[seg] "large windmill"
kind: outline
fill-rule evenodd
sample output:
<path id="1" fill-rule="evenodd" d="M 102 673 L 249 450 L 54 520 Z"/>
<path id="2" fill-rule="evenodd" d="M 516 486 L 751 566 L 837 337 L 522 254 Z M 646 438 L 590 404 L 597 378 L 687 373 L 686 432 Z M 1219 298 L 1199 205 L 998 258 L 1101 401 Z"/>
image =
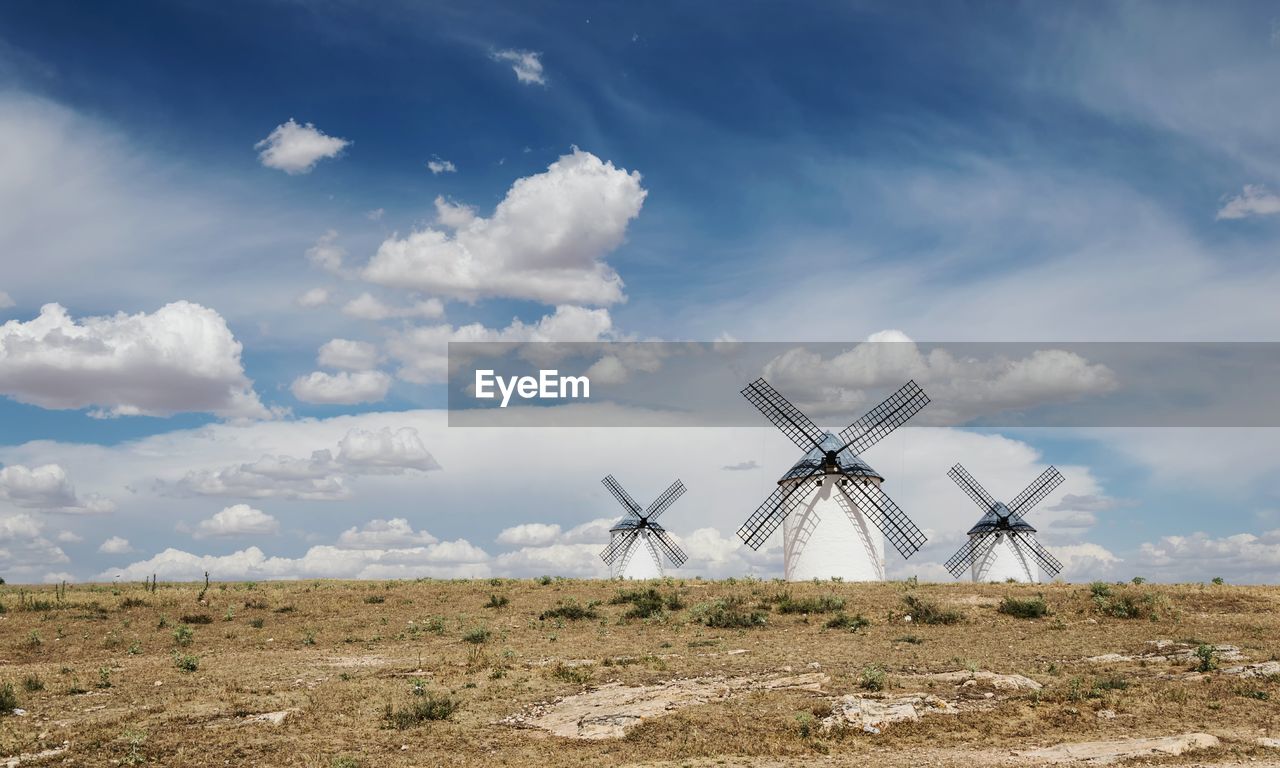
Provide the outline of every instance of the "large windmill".
<path id="1" fill-rule="evenodd" d="M 687 558 L 656 519 L 687 490 L 679 479 L 646 508 L 642 508 L 620 485 L 611 474 L 601 481 L 625 509 L 627 514 L 610 531 L 612 539 L 600 556 L 609 567 L 614 578 L 643 579 L 662 578 L 663 571 L 659 549 L 666 555 L 675 568 L 681 566 Z"/>
<path id="2" fill-rule="evenodd" d="M 737 532 L 749 547 L 757 550 L 779 525 L 783 526 L 784 578 L 797 581 L 837 577 L 854 582 L 884 579 L 884 538 L 888 538 L 905 559 L 910 557 L 927 541 L 923 533 L 879 487 L 884 478 L 858 456 L 900 426 L 930 401 L 913 380 L 837 435 L 821 429 L 766 382 L 760 378 L 742 390 L 742 394 L 806 454 L 778 481 L 778 487 Z"/>
<path id="3" fill-rule="evenodd" d="M 1035 539 L 1036 529 L 1024 519 L 1025 515 L 1063 481 L 1061 473 L 1051 466 L 1007 505 L 995 500 L 958 462 L 948 474 L 984 512 L 983 516 L 968 532 L 968 541 L 945 564 L 954 577 L 958 578 L 969 569 L 975 582 L 1001 581 L 1038 582 L 1038 566 L 1052 577 L 1061 571 L 1063 565 Z"/>

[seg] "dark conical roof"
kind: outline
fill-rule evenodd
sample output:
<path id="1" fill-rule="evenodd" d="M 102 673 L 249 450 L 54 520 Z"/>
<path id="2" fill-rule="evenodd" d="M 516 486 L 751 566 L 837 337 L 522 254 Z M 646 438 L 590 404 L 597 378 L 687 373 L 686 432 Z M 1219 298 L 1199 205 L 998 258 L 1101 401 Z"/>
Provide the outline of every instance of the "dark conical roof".
<path id="1" fill-rule="evenodd" d="M 780 481 L 806 476 L 823 466 L 827 452 L 841 449 L 842 441 L 831 432 L 826 432 L 820 445 L 812 449 L 803 457 L 786 473 L 782 477 Z M 837 453 L 837 462 L 842 472 L 851 476 L 871 477 L 883 481 L 884 478 L 857 455 L 846 447 Z"/>
<path id="2" fill-rule="evenodd" d="M 994 508 L 987 511 L 979 521 L 968 531 L 968 535 L 981 534 L 1001 529 L 1032 533 L 1036 532 L 1036 529 L 1023 519 L 1019 519 L 1003 524 L 1005 519 L 1011 515 L 1010 511 L 1003 503 L 997 502 Z"/>

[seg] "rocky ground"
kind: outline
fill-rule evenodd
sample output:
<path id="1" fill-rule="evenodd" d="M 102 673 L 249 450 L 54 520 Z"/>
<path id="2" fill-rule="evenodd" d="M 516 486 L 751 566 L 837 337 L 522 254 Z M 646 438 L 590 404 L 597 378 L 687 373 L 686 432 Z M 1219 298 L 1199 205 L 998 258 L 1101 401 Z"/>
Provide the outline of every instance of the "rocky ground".
<path id="1" fill-rule="evenodd" d="M 667 581 L 635 584 L 546 580 L 196 584 L 0 588 L 0 765 L 263 765 L 336 767 L 413 765 L 860 766 L 873 759 L 884 765 L 1108 764 L 1280 765 L 1280 588 L 1215 585 L 971 585 Z"/>

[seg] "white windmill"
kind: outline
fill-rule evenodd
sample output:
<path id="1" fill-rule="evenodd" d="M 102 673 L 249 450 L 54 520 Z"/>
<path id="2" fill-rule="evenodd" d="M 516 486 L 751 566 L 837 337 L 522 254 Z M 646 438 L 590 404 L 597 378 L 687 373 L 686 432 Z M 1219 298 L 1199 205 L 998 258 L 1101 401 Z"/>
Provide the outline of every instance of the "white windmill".
<path id="1" fill-rule="evenodd" d="M 657 518 L 685 492 L 685 485 L 678 479 L 647 508 L 642 509 L 610 474 L 602 481 L 628 514 L 610 530 L 612 540 L 600 556 L 609 567 L 613 578 L 640 579 L 662 578 L 663 570 L 659 550 L 666 555 L 675 568 L 686 562 L 686 556 L 670 538 L 664 528 L 656 522 Z"/>
<path id="2" fill-rule="evenodd" d="M 786 580 L 799 581 L 837 577 L 850 581 L 871 581 L 884 579 L 884 541 L 887 536 L 904 558 L 909 558 L 927 541 L 923 533 L 880 488 L 884 478 L 857 455 L 906 422 L 930 401 L 913 380 L 838 435 L 822 430 L 761 378 L 741 390 L 743 395 L 806 454 L 778 482 L 778 487 L 738 531 L 739 538 L 757 550 L 778 526 L 783 525 L 784 573 Z"/>
<path id="3" fill-rule="evenodd" d="M 1039 543 L 1035 537 L 1036 529 L 1023 519 L 1025 515 L 1063 481 L 1063 476 L 1052 465 L 1007 505 L 995 500 L 958 462 L 948 474 L 984 512 L 983 516 L 968 532 L 968 541 L 946 563 L 947 569 L 958 579 L 967 569 L 975 582 L 1005 581 L 1010 580 L 1033 583 L 1039 582 L 1038 566 L 1046 571 L 1051 578 L 1061 571 L 1063 565 Z"/>

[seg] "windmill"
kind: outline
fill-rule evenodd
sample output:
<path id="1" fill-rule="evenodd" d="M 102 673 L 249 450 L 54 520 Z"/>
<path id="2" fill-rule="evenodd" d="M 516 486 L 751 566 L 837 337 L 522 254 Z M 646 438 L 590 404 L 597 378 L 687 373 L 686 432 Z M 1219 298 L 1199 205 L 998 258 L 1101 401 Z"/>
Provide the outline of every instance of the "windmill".
<path id="1" fill-rule="evenodd" d="M 775 490 L 738 531 L 739 538 L 755 550 L 782 524 L 785 579 L 796 581 L 837 577 L 854 582 L 884 579 L 884 538 L 888 538 L 905 559 L 910 557 L 927 541 L 925 535 L 880 488 L 884 478 L 858 456 L 907 421 L 930 401 L 913 380 L 837 435 L 824 431 L 761 378 L 742 389 L 742 394 L 806 454 L 779 479 Z"/>
<path id="2" fill-rule="evenodd" d="M 1023 517 L 1065 479 L 1052 465 L 1007 505 L 995 500 L 958 462 L 948 474 L 983 511 L 983 516 L 968 532 L 968 541 L 945 564 L 954 577 L 959 578 L 967 570 L 971 570 L 973 580 L 977 582 L 1013 580 L 1023 582 L 1038 582 L 1038 566 L 1052 577 L 1061 571 L 1063 565 L 1035 539 L 1036 530 Z"/>
<path id="3" fill-rule="evenodd" d="M 642 579 L 661 578 L 663 573 L 659 549 L 676 568 L 683 564 L 687 558 L 656 519 L 687 490 L 679 479 L 646 508 L 642 508 L 621 486 L 611 474 L 601 481 L 625 509 L 627 514 L 610 531 L 612 537 L 609 545 L 601 553 L 601 557 L 610 567 L 611 575 L 616 578 Z"/>

